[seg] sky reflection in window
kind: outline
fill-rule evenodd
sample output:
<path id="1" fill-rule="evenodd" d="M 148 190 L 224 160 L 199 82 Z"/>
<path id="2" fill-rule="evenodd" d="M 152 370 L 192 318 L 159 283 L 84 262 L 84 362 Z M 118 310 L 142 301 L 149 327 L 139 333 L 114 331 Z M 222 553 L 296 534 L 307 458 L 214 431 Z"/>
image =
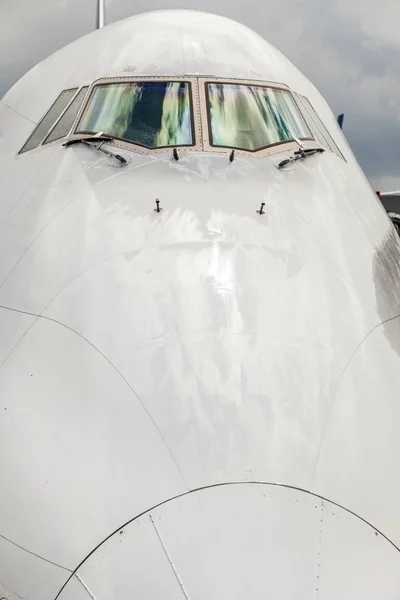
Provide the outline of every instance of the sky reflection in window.
<path id="1" fill-rule="evenodd" d="M 295 138 L 310 138 L 311 134 L 290 93 L 284 91 L 261 86 L 238 84 L 231 84 L 207 83 L 209 104 L 211 135 L 211 145 L 236 148 L 252 151 Z"/>
<path id="2" fill-rule="evenodd" d="M 99 85 L 94 88 L 91 97 L 78 127 L 79 132 L 100 132 L 150 148 L 189 145 L 193 143 L 189 82 L 131 82 L 129 83 Z"/>

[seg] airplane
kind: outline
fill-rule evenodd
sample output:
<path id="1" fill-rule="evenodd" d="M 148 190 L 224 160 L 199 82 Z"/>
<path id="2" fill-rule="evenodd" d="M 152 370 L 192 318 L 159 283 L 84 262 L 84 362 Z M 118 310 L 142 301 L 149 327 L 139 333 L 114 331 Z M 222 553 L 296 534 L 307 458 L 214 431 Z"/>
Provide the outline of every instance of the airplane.
<path id="1" fill-rule="evenodd" d="M 400 244 L 395 229 L 356 160 L 330 108 L 311 82 L 272 45 L 240 23 L 201 11 L 169 10 L 145 13 L 105 26 L 104 3 L 99 4 L 99 29 L 65 47 L 29 71 L 0 102 L 0 599 L 4 600 L 123 600 L 127 598 L 201 600 L 378 599 L 400 597 L 400 481 L 398 474 L 400 451 Z"/>
<path id="2" fill-rule="evenodd" d="M 397 233 L 400 235 L 400 191 L 385 192 L 375 191 L 381 201 L 388 215 L 392 222 Z M 343 129 L 344 115 L 343 113 L 337 116 L 337 122 L 340 128 Z"/>
<path id="3" fill-rule="evenodd" d="M 392 191 L 386 192 L 376 191 L 377 194 L 382 203 L 398 234 L 400 235 L 400 191 Z"/>

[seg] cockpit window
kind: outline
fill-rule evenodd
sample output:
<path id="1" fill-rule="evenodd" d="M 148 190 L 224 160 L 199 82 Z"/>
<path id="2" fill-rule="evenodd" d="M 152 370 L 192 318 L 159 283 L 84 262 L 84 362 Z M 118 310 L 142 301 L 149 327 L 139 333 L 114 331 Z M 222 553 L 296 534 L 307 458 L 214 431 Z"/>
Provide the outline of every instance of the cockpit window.
<path id="1" fill-rule="evenodd" d="M 82 87 L 80 90 L 46 138 L 43 143 L 45 144 L 62 138 L 67 136 L 76 118 L 85 96 L 88 89 L 88 87 Z"/>
<path id="2" fill-rule="evenodd" d="M 51 107 L 39 123 L 21 149 L 19 154 L 26 152 L 35 148 L 39 145 L 59 117 L 63 112 L 77 91 L 77 88 L 62 91 Z"/>
<path id="3" fill-rule="evenodd" d="M 290 93 L 284 90 L 276 89 L 265 86 L 230 83 L 206 83 L 208 101 L 210 140 L 212 146 L 235 148 L 250 151 L 255 151 L 273 145 L 292 140 L 293 138 L 304 139 L 313 138 L 310 131 Z"/>
<path id="4" fill-rule="evenodd" d="M 308 99 L 304 96 L 298 96 L 299 101 L 303 108 L 303 112 L 313 134 L 320 144 L 341 158 L 343 158 L 342 154 L 331 136 Z"/>
<path id="5" fill-rule="evenodd" d="M 158 148 L 176 146 L 189 146 L 194 144 L 193 133 L 190 82 L 147 81 L 112 84 L 100 84 L 94 87 L 85 110 L 75 133 L 96 133 L 100 132 L 148 148 Z"/>

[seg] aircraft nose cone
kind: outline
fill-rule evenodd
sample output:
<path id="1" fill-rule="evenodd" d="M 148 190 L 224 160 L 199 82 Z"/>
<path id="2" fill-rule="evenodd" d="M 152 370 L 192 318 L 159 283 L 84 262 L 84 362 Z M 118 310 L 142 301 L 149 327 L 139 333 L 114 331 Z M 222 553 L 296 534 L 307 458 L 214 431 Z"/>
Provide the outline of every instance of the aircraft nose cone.
<path id="1" fill-rule="evenodd" d="M 80 567 L 59 596 L 60 600 L 120 600 L 129 598 L 158 599 L 222 600 L 267 599 L 281 600 L 318 598 L 324 600 L 371 599 L 395 597 L 400 591 L 400 553 L 388 540 L 361 519 L 336 505 L 306 492 L 281 486 L 253 483 L 216 486 L 189 493 L 163 504 L 132 521 L 109 537 Z"/>

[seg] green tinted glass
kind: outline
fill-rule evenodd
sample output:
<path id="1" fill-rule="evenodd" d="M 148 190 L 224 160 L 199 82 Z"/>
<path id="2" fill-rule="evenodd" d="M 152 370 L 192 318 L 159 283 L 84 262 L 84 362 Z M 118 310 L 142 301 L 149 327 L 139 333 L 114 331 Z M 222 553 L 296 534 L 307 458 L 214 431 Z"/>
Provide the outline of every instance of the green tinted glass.
<path id="1" fill-rule="evenodd" d="M 290 93 L 285 91 L 262 86 L 235 84 L 227 84 L 209 83 L 207 86 L 208 104 L 210 119 L 210 141 L 212 145 L 217 146 L 236 148 L 252 151 L 295 138 L 309 138 L 311 134 Z"/>
<path id="2" fill-rule="evenodd" d="M 189 82 L 131 82 L 127 83 L 100 85 L 95 87 L 92 93 L 87 106 L 78 126 L 77 132 L 88 132 L 95 133 L 99 132 L 150 148 L 187 145 L 193 144 L 193 139 L 191 117 L 190 86 Z"/>

